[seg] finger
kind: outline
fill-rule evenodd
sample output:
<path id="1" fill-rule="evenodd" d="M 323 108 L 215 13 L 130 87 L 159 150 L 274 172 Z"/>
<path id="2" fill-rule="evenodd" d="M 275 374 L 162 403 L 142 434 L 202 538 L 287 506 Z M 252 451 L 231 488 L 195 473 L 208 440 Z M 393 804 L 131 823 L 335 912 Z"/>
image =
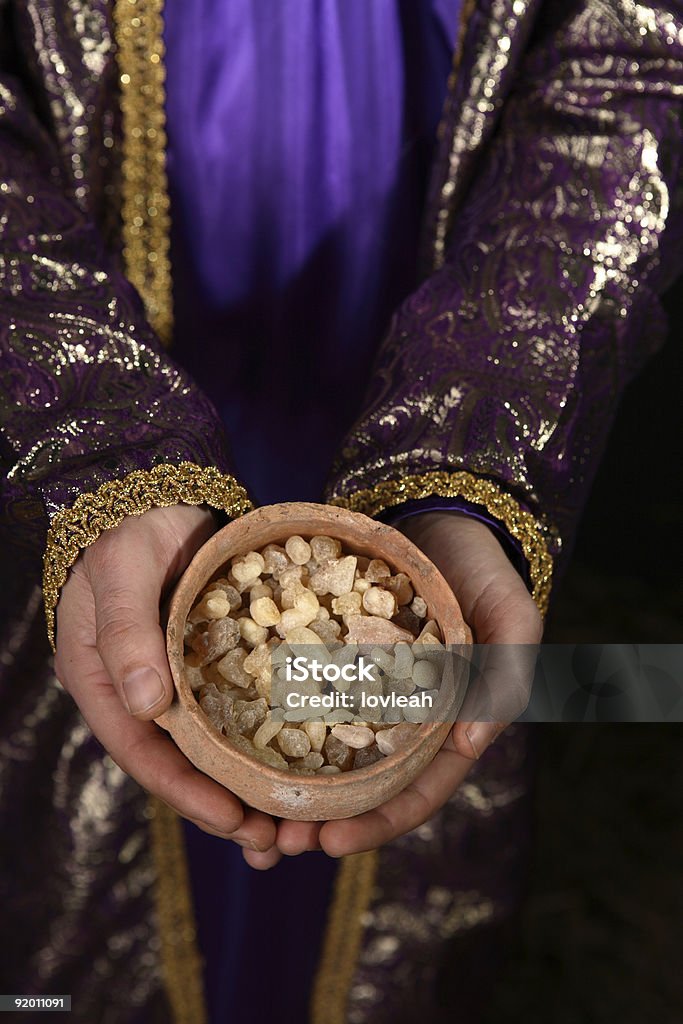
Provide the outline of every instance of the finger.
<path id="1" fill-rule="evenodd" d="M 510 722 L 494 722 L 480 721 L 478 722 L 457 722 L 452 732 L 454 746 L 458 754 L 471 760 L 478 760 L 485 751 L 498 737 Z"/>
<path id="2" fill-rule="evenodd" d="M 282 855 L 274 845 L 270 850 L 263 852 L 257 852 L 247 849 L 243 849 L 243 857 L 247 864 L 254 869 L 263 871 L 271 868 L 277 864 L 281 859 Z"/>
<path id="3" fill-rule="evenodd" d="M 514 721 L 525 711 L 531 696 L 538 646 L 534 644 L 505 644 L 494 643 L 474 648 L 466 695 L 453 731 L 454 748 L 462 755 L 478 759 L 506 726 Z"/>
<path id="4" fill-rule="evenodd" d="M 245 845 L 249 841 L 243 842 L 236 838 L 236 833 L 219 829 L 200 819 L 192 817 L 188 815 L 187 819 L 200 830 L 210 835 L 223 839 L 230 840 L 241 846 Z"/>
<path id="5" fill-rule="evenodd" d="M 246 807 L 245 815 L 242 825 L 233 831 L 218 828 L 201 818 L 186 816 L 188 820 L 210 836 L 214 836 L 218 839 L 225 839 L 247 850 L 255 850 L 259 852 L 272 849 L 272 843 L 269 847 L 266 839 L 259 836 L 258 840 L 251 838 L 260 828 L 259 822 L 261 817 L 268 817 Z M 268 831 L 268 839 L 274 834 L 274 821 L 273 829 Z"/>
<path id="6" fill-rule="evenodd" d="M 511 645 L 521 646 L 526 645 L 536 646 L 540 642 L 543 632 L 543 620 L 538 608 L 528 593 L 519 577 L 514 577 L 515 588 L 500 599 L 499 605 L 491 607 L 489 615 L 490 630 L 485 640 L 488 644 Z"/>
<path id="7" fill-rule="evenodd" d="M 248 850 L 258 852 L 267 852 L 274 847 L 277 831 L 277 825 L 272 816 L 258 810 L 242 805 L 244 817 L 242 825 L 229 838 Z"/>
<path id="8" fill-rule="evenodd" d="M 401 528 L 427 553 L 441 570 L 456 594 L 466 621 L 472 627 L 478 643 L 538 643 L 542 633 L 542 619 L 521 577 L 507 557 L 498 539 L 488 527 L 466 516 L 452 512 L 431 512 L 406 520 Z"/>
<path id="9" fill-rule="evenodd" d="M 455 752 L 450 736 L 431 764 L 402 792 L 380 807 L 350 819 L 326 822 L 320 830 L 320 843 L 323 850 L 331 856 L 338 857 L 373 849 L 423 824 L 443 805 L 466 776 L 472 765 L 472 761 Z"/>
<path id="10" fill-rule="evenodd" d="M 142 534 L 132 528 L 116 537 L 113 533 L 88 561 L 88 571 L 95 601 L 97 648 L 110 679 L 124 705 L 131 714 L 146 719 L 158 716 L 172 702 L 173 686 L 166 655 L 164 636 L 159 624 L 159 606 L 162 585 L 168 568 L 163 552 L 158 550 L 148 530 L 145 534 L 146 543 L 141 543 Z"/>
<path id="11" fill-rule="evenodd" d="M 77 657 L 63 658 L 63 669 L 68 679 L 68 688 L 91 729 L 118 765 L 148 791 L 164 801 L 181 815 L 195 821 L 206 830 L 211 830 L 225 837 L 251 841 L 261 849 L 269 849 L 275 841 L 276 833 L 275 824 L 269 816 L 250 810 L 245 813 L 241 803 L 233 794 L 193 767 L 166 733 L 153 723 L 134 719 L 126 711 L 111 684 L 96 650 L 92 647 L 80 646 Z M 64 636 L 64 649 L 72 647 Z"/>
<path id="12" fill-rule="evenodd" d="M 322 822 L 312 822 L 283 820 L 278 824 L 276 845 L 281 852 L 288 856 L 295 856 L 305 852 L 320 850 L 319 834 L 322 826 Z"/>

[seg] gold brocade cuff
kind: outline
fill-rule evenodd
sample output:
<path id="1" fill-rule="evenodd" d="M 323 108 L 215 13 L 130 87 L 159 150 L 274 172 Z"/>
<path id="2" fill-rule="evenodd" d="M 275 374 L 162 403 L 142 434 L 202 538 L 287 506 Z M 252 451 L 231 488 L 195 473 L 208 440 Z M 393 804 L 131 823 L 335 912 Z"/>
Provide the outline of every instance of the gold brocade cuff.
<path id="1" fill-rule="evenodd" d="M 69 571 L 83 549 L 95 541 L 103 531 L 118 526 L 126 516 L 143 514 L 154 507 L 167 507 L 181 503 L 192 505 L 206 504 L 227 513 L 231 518 L 240 516 L 253 508 L 245 489 L 230 475 L 225 475 L 214 468 L 206 468 L 187 461 L 178 465 L 162 464 L 148 470 L 136 470 L 122 479 L 106 482 L 95 493 L 82 493 L 71 507 L 60 510 L 53 518 L 48 533 L 44 558 L 43 589 L 48 635 L 51 645 L 55 650 L 55 612 L 61 589 L 66 581 Z"/>
<path id="2" fill-rule="evenodd" d="M 523 509 L 513 497 L 491 481 L 464 471 L 433 471 L 381 482 L 373 487 L 357 491 L 347 496 L 330 497 L 330 503 L 372 516 L 408 501 L 433 497 L 448 498 L 461 498 L 483 507 L 490 516 L 503 524 L 512 538 L 518 542 L 528 563 L 532 595 L 542 615 L 547 613 L 552 581 L 553 563 L 546 536 L 547 530 L 531 513 Z"/>

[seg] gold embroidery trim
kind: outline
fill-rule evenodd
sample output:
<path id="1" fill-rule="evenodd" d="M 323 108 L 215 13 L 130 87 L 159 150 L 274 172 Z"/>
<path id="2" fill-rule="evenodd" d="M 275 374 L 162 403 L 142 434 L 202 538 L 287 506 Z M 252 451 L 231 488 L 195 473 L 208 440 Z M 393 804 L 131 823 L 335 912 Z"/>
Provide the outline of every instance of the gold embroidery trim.
<path id="1" fill-rule="evenodd" d="M 193 505 L 205 504 L 224 511 L 231 517 L 238 517 L 253 508 L 246 491 L 232 476 L 222 474 L 213 467 L 204 468 L 188 461 L 178 465 L 162 464 L 147 470 L 137 470 L 123 478 L 105 483 L 95 493 L 82 493 L 71 507 L 60 510 L 53 518 L 48 533 L 44 559 L 43 586 L 48 636 L 54 650 L 55 644 L 55 611 L 61 589 L 66 581 L 70 569 L 83 549 L 95 541 L 103 531 L 118 526 L 127 515 L 140 515 L 154 507 L 166 507 L 181 503 Z"/>
<path id="2" fill-rule="evenodd" d="M 311 1004 L 311 1024 L 346 1024 L 348 996 L 360 949 L 365 925 L 365 915 L 369 907 L 377 871 L 379 856 L 377 850 L 345 857 L 342 861 L 337 877 L 320 960 L 313 986 Z"/>
<path id="3" fill-rule="evenodd" d="M 123 126 L 122 167 L 122 195 L 123 251 L 128 277 L 142 297 L 150 323 L 165 345 L 170 342 L 172 327 L 172 282 L 170 260 L 170 206 L 166 171 L 165 78 L 163 31 L 163 0 L 115 0 L 113 12 L 116 38 Z"/>
<path id="4" fill-rule="evenodd" d="M 330 498 L 330 503 L 372 516 L 406 501 L 431 497 L 454 498 L 459 497 L 481 506 L 494 518 L 502 523 L 510 534 L 520 545 L 528 564 L 533 597 L 543 616 L 547 611 L 552 583 L 553 563 L 545 535 L 546 531 L 531 513 L 521 508 L 514 498 L 491 481 L 464 471 L 433 471 L 396 480 L 384 481 L 371 488 L 360 490 L 347 497 Z"/>
<path id="5" fill-rule="evenodd" d="M 175 1024 L 205 1024 L 207 1018 L 204 1006 L 201 959 L 197 947 L 193 908 L 191 903 L 189 878 L 181 823 L 176 813 L 160 800 L 150 796 L 148 803 L 151 847 L 157 878 L 155 890 L 158 929 L 161 941 L 161 958 L 164 966 L 165 984 Z"/>

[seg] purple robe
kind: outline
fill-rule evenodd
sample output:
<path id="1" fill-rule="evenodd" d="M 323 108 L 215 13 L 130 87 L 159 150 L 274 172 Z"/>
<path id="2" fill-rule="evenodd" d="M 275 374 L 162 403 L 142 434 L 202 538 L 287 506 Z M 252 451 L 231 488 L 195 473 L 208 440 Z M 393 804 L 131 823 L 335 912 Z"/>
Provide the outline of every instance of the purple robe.
<path id="1" fill-rule="evenodd" d="M 2 800 L 2 870 L 6 984 L 35 993 L 78 992 L 77 1020 L 103 1019 L 105 1010 L 128 1024 L 180 1019 L 195 977 L 191 926 L 177 929 L 168 948 L 157 889 L 168 897 L 146 796 L 104 757 L 54 678 L 41 622 L 38 561 L 47 540 L 44 592 L 49 616 L 77 551 L 129 512 L 179 500 L 210 503 L 236 514 L 244 508 L 220 419 L 202 390 L 158 342 L 168 324 L 169 281 L 166 242 L 161 29 L 153 0 L 115 6 L 107 0 L 4 0 L 0 5 L 0 453 L 2 457 Z M 398 308 L 377 355 L 368 393 L 338 453 L 327 497 L 373 514 L 422 498 L 466 499 L 497 521 L 523 551 L 534 595 L 545 606 L 560 547 L 567 549 L 621 391 L 663 334 L 658 296 L 680 270 L 683 32 L 680 11 L 670 5 L 519 0 L 483 0 L 471 12 L 441 129 L 424 229 L 421 281 Z M 376 858 L 377 884 L 346 922 L 362 940 L 345 989 L 333 996 L 356 1024 L 433 1018 L 443 940 L 506 917 L 516 876 L 514 819 L 524 800 L 523 746 L 516 737 L 497 745 L 471 781 L 427 827 L 391 845 Z M 204 377 L 198 343 L 187 360 Z"/>

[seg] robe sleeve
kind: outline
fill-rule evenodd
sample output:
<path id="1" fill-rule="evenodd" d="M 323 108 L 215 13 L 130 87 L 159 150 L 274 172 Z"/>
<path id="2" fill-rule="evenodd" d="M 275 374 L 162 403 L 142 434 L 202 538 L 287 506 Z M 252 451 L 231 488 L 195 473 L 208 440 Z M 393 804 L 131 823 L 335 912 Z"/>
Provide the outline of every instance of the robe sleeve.
<path id="1" fill-rule="evenodd" d="M 54 142 L 41 124 L 18 78 L 0 70 L 0 494 L 5 541 L 24 548 L 26 565 L 33 567 L 45 547 L 44 592 L 50 634 L 53 638 L 53 611 L 62 585 L 81 548 L 129 514 L 138 514 L 153 506 L 182 502 L 211 505 L 236 516 L 251 506 L 246 493 L 231 474 L 223 430 L 214 408 L 185 372 L 169 358 L 147 322 L 140 297 L 107 252 L 94 224 L 71 197 Z"/>
<path id="2" fill-rule="evenodd" d="M 547 606 L 553 570 L 562 549 L 567 550 L 624 387 L 662 339 L 664 321 L 658 297 L 681 270 L 681 113 L 683 101 L 683 12 L 680 5 L 635 4 L 614 0 L 605 4 L 541 4 L 541 15 L 459 206 L 450 212 L 447 199 L 454 188 L 448 169 L 472 140 L 447 137 L 440 186 L 448 228 L 434 271 L 396 313 L 382 347 L 364 411 L 343 444 L 328 490 L 328 500 L 374 515 L 415 500 L 458 499 L 499 524 L 521 548 L 528 562 L 530 585 L 541 609 Z M 466 101 L 471 105 L 470 130 L 476 132 L 495 82 L 481 75 Z M 501 24 L 499 50 L 509 47 Z"/>

